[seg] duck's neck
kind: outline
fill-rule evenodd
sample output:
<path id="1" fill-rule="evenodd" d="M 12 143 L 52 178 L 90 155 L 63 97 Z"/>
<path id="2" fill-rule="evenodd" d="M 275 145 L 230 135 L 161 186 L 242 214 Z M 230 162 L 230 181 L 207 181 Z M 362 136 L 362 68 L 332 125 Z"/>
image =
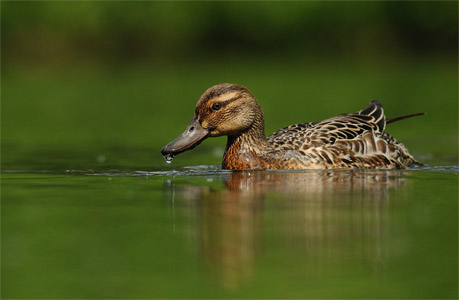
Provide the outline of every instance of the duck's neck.
<path id="1" fill-rule="evenodd" d="M 239 135 L 228 136 L 225 153 L 223 159 L 222 168 L 231 170 L 254 169 L 263 169 L 264 165 L 261 157 L 265 152 L 269 151 L 270 147 L 265 137 L 264 120 L 262 115 L 259 115 L 255 120 L 255 122 L 246 130 L 238 134 Z"/>

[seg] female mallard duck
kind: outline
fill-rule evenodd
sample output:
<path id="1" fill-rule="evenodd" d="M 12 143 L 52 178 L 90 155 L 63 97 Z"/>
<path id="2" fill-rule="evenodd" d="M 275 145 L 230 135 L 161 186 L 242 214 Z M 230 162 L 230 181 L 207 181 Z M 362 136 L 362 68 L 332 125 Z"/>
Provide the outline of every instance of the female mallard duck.
<path id="1" fill-rule="evenodd" d="M 417 162 L 404 146 L 384 131 L 385 124 L 417 114 L 386 120 L 381 104 L 377 101 L 371 101 L 370 105 L 364 109 L 354 113 L 338 115 L 322 121 L 290 125 L 266 137 L 262 109 L 249 90 L 241 85 L 224 83 L 211 87 L 202 95 L 197 103 L 193 119 L 182 134 L 163 148 L 161 152 L 169 163 L 175 155 L 194 148 L 208 137 L 228 136 L 226 149 L 223 157 L 222 168 L 230 170 L 255 169 L 327 169 L 358 168 L 383 169 L 403 168 Z"/>

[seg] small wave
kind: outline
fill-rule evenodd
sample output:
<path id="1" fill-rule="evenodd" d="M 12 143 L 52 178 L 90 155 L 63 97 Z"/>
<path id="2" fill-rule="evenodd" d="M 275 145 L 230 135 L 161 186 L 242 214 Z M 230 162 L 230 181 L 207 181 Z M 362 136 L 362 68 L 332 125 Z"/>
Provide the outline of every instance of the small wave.
<path id="1" fill-rule="evenodd" d="M 78 170 L 70 169 L 62 171 L 44 170 L 2 170 L 2 173 L 14 173 L 41 174 L 45 173 L 50 174 L 68 174 L 88 176 L 122 177 L 147 177 L 151 176 L 166 177 L 189 176 L 199 176 L 226 175 L 233 171 L 223 170 L 220 165 L 198 165 L 196 166 L 188 166 L 177 168 L 177 169 L 145 171 L 141 170 L 127 170 L 127 171 L 115 169 L 105 170 L 94 170 L 90 169 L 86 170 Z M 290 173 L 295 172 L 310 172 L 325 171 L 329 172 L 352 171 L 354 172 L 359 171 L 372 173 L 377 172 L 405 171 L 426 172 L 459 173 L 459 166 L 431 166 L 425 165 L 423 166 L 417 166 L 406 169 L 398 170 L 351 169 L 321 170 L 272 170 L 260 171 L 263 172 L 286 172 Z M 253 171 L 245 171 L 249 173 Z"/>
<path id="2" fill-rule="evenodd" d="M 433 166 L 423 165 L 425 166 L 421 166 L 408 169 L 408 170 L 419 171 L 424 171 L 443 172 L 450 172 L 459 173 L 459 166 Z"/>
<path id="3" fill-rule="evenodd" d="M 85 175 L 96 176 L 104 176 L 113 177 L 118 176 L 125 177 L 148 176 L 161 176 L 165 177 L 188 176 L 204 176 L 229 173 L 231 171 L 223 170 L 222 171 L 221 166 L 211 165 L 199 165 L 197 166 L 187 166 L 177 169 L 168 170 L 148 171 L 116 171 L 116 170 L 104 172 L 96 172 L 88 173 Z"/>
<path id="4" fill-rule="evenodd" d="M 187 166 L 176 169 L 169 170 L 147 171 L 122 171 L 114 170 L 103 172 L 86 172 L 86 175 L 95 176 L 107 176 L 111 177 L 116 176 L 126 177 L 145 176 L 159 176 L 166 177 L 189 176 L 198 176 L 221 175 L 228 174 L 232 172 L 228 170 L 222 170 L 221 166 L 213 165 L 198 165 L 196 166 Z M 315 170 L 272 170 L 254 171 L 257 172 L 283 172 L 287 173 L 298 172 L 298 173 L 305 172 L 321 172 L 325 171 L 330 172 L 350 172 L 367 172 L 371 173 L 378 172 L 405 171 L 418 171 L 441 172 L 446 172 L 459 173 L 459 166 L 418 166 L 407 169 L 397 170 L 392 170 L 358 169 Z M 253 171 L 247 170 L 244 172 L 251 172 Z"/>

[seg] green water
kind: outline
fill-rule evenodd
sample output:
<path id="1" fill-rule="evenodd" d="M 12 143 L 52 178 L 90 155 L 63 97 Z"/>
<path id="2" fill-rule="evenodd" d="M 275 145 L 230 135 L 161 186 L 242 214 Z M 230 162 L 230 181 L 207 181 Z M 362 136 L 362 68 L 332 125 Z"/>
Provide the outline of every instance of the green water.
<path id="1" fill-rule="evenodd" d="M 131 172 L 93 173 L 84 172 L 52 173 L 6 173 L 2 179 L 2 293 L 4 298 L 290 298 L 457 298 L 458 237 L 457 168 L 440 170 L 385 171 L 227 172 L 218 171 L 215 167 L 203 166 L 162 173 Z"/>
<path id="2" fill-rule="evenodd" d="M 393 298 L 458 299 L 458 252 L 457 67 L 441 60 L 416 62 L 394 61 L 347 64 L 288 61 L 278 64 L 231 62 L 216 64 L 165 65 L 122 69 L 98 69 L 93 67 L 71 66 L 66 69 L 33 69 L 7 68 L 2 73 L 1 276 L 1 297 L 14 299 L 205 298 Z M 209 139 L 192 151 L 177 156 L 171 166 L 165 163 L 159 152 L 160 148 L 177 136 L 190 121 L 196 100 L 206 88 L 218 82 L 232 82 L 246 85 L 260 101 L 265 114 L 267 134 L 292 123 L 320 120 L 335 114 L 359 110 L 375 97 L 382 102 L 388 117 L 417 112 L 427 112 L 426 116 L 390 124 L 387 130 L 405 144 L 427 166 L 413 170 L 381 171 L 226 172 L 219 169 L 225 139 Z"/>

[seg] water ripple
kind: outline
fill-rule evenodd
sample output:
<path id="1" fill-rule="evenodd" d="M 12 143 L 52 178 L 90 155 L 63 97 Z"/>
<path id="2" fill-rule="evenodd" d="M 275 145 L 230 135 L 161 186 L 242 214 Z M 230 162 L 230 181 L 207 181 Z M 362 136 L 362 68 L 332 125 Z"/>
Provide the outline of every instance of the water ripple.
<path id="1" fill-rule="evenodd" d="M 86 175 L 95 176 L 106 176 L 111 177 L 118 176 L 125 177 L 148 176 L 162 176 L 166 177 L 187 176 L 207 176 L 212 175 L 227 174 L 232 171 L 222 170 L 221 166 L 213 165 L 199 165 L 197 166 L 188 166 L 177 169 L 168 170 L 148 171 L 122 171 L 112 170 L 104 172 L 98 172 L 86 173 Z"/>
<path id="2" fill-rule="evenodd" d="M 68 174 L 92 176 L 119 177 L 123 177 L 156 176 L 160 177 L 195 176 L 208 176 L 229 174 L 233 171 L 222 170 L 220 165 L 198 165 L 196 166 L 186 166 L 175 169 L 146 171 L 140 170 L 120 170 L 116 169 L 102 170 L 94 170 L 90 169 L 84 170 L 78 170 L 68 169 L 63 171 L 59 170 L 2 170 L 2 173 L 14 173 L 41 174 L 45 173 L 50 174 Z M 459 173 L 459 166 L 427 166 L 422 166 L 405 169 L 405 171 L 424 172 Z M 341 172 L 355 171 L 372 172 L 390 172 L 395 170 L 358 170 L 356 169 L 352 170 L 346 169 L 344 170 L 268 170 L 265 172 L 279 172 L 283 173 L 302 172 L 332 171 Z"/>
<path id="3" fill-rule="evenodd" d="M 107 176 L 111 177 L 114 176 L 129 177 L 142 176 L 163 176 L 167 177 L 188 176 L 198 176 L 221 175 L 230 174 L 233 171 L 226 170 L 222 170 L 220 165 L 198 165 L 196 166 L 188 166 L 170 170 L 146 171 L 126 171 L 112 170 L 101 172 L 86 172 L 86 175 L 95 176 Z M 419 171 L 455 173 L 459 173 L 459 166 L 421 166 L 407 169 L 397 170 L 394 171 Z M 304 172 L 333 171 L 340 172 L 359 171 L 375 173 L 376 172 L 390 172 L 395 170 L 371 170 L 373 169 L 365 170 L 363 169 L 359 170 L 355 169 L 351 170 L 347 169 L 341 170 L 266 170 L 266 172 L 273 172 L 288 173 L 297 172 L 299 173 Z"/>

